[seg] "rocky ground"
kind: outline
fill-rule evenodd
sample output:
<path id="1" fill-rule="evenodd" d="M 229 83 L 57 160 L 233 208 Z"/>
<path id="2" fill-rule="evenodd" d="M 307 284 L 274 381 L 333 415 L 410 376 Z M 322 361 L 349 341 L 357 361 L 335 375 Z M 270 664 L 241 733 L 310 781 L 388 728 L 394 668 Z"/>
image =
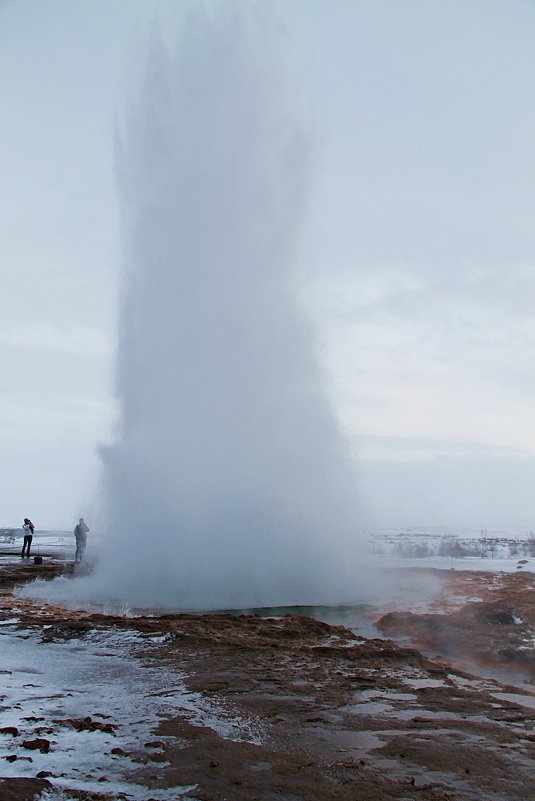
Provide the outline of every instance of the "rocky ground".
<path id="1" fill-rule="evenodd" d="M 0 778 L 0 801 L 91 799 L 242 801 L 401 800 L 535 799 L 535 696 L 529 692 L 534 678 L 535 595 L 534 574 L 442 573 L 434 601 L 424 610 L 375 610 L 376 625 L 386 638 L 367 639 L 350 630 L 300 616 L 212 615 L 166 614 L 126 618 L 40 605 L 12 594 L 16 586 L 35 577 L 51 577 L 74 567 L 46 558 L 41 566 L 10 560 L 0 566 Z"/>

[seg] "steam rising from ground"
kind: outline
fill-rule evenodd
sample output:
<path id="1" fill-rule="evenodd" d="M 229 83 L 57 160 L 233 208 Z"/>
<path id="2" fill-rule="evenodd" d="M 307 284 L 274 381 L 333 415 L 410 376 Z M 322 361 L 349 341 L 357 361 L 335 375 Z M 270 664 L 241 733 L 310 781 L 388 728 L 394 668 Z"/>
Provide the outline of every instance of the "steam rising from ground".
<path id="1" fill-rule="evenodd" d="M 226 13 L 212 23 L 198 13 L 188 19 L 178 51 L 172 55 L 154 38 L 143 84 L 132 107 L 118 154 L 119 189 L 124 213 L 125 279 L 118 360 L 118 391 L 122 412 L 122 429 L 116 443 L 104 452 L 107 545 L 92 583 L 94 593 L 132 603 L 197 608 L 328 602 L 358 596 L 358 582 L 353 573 L 358 521 L 350 461 L 325 394 L 314 353 L 313 332 L 297 308 L 293 283 L 294 250 L 307 189 L 307 140 L 291 121 L 263 38 L 244 21 Z"/>

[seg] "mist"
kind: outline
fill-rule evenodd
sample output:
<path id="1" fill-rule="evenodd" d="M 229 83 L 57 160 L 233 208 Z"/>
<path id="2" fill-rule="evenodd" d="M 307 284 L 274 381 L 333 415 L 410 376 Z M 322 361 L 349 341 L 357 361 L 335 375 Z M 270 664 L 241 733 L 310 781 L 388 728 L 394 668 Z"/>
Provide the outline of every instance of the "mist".
<path id="1" fill-rule="evenodd" d="M 346 600 L 359 594 L 356 567 L 359 515 L 349 453 L 328 401 L 316 359 L 313 329 L 299 310 L 295 284 L 296 245 L 307 198 L 310 173 L 308 138 L 295 123 L 273 62 L 275 32 L 264 20 L 261 26 L 226 9 L 213 22 L 198 11 L 187 18 L 177 50 L 170 53 L 157 33 L 152 36 L 145 74 L 128 111 L 117 149 L 117 175 L 123 219 L 124 268 L 117 375 L 121 423 L 115 444 L 103 450 L 104 518 L 105 543 L 96 575 L 88 580 L 99 595 L 138 605 L 220 608 Z"/>

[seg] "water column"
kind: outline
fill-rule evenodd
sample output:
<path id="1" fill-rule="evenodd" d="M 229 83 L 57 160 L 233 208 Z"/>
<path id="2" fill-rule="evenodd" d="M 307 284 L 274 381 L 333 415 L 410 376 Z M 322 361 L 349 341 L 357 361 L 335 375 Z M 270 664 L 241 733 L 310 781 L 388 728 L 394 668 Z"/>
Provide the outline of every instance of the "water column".
<path id="1" fill-rule="evenodd" d="M 103 452 L 104 468 L 106 548 L 95 580 L 103 593 L 132 603 L 197 608 L 309 603 L 346 599 L 353 590 L 358 516 L 349 457 L 329 403 L 315 355 L 313 330 L 298 307 L 294 283 L 295 252 L 309 184 L 308 140 L 294 120 L 276 69 L 276 36 L 226 8 L 213 21 L 197 11 L 186 20 L 177 52 L 171 52 L 154 35 L 143 81 L 130 107 L 117 151 L 117 175 L 123 215 L 124 269 L 117 375 L 121 422 L 116 442 Z"/>

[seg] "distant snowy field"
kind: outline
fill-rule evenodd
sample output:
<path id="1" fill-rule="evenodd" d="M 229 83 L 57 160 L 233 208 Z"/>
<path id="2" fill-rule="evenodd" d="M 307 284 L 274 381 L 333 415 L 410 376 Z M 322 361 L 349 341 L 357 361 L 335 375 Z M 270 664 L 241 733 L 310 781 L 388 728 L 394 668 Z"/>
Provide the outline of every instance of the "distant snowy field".
<path id="1" fill-rule="evenodd" d="M 535 532 L 527 527 L 513 527 L 508 529 L 419 527 L 415 528 L 396 528 L 374 529 L 367 532 L 367 544 L 370 551 L 378 557 L 385 566 L 428 567 L 446 570 L 456 569 L 460 570 L 497 571 L 535 570 Z"/>

